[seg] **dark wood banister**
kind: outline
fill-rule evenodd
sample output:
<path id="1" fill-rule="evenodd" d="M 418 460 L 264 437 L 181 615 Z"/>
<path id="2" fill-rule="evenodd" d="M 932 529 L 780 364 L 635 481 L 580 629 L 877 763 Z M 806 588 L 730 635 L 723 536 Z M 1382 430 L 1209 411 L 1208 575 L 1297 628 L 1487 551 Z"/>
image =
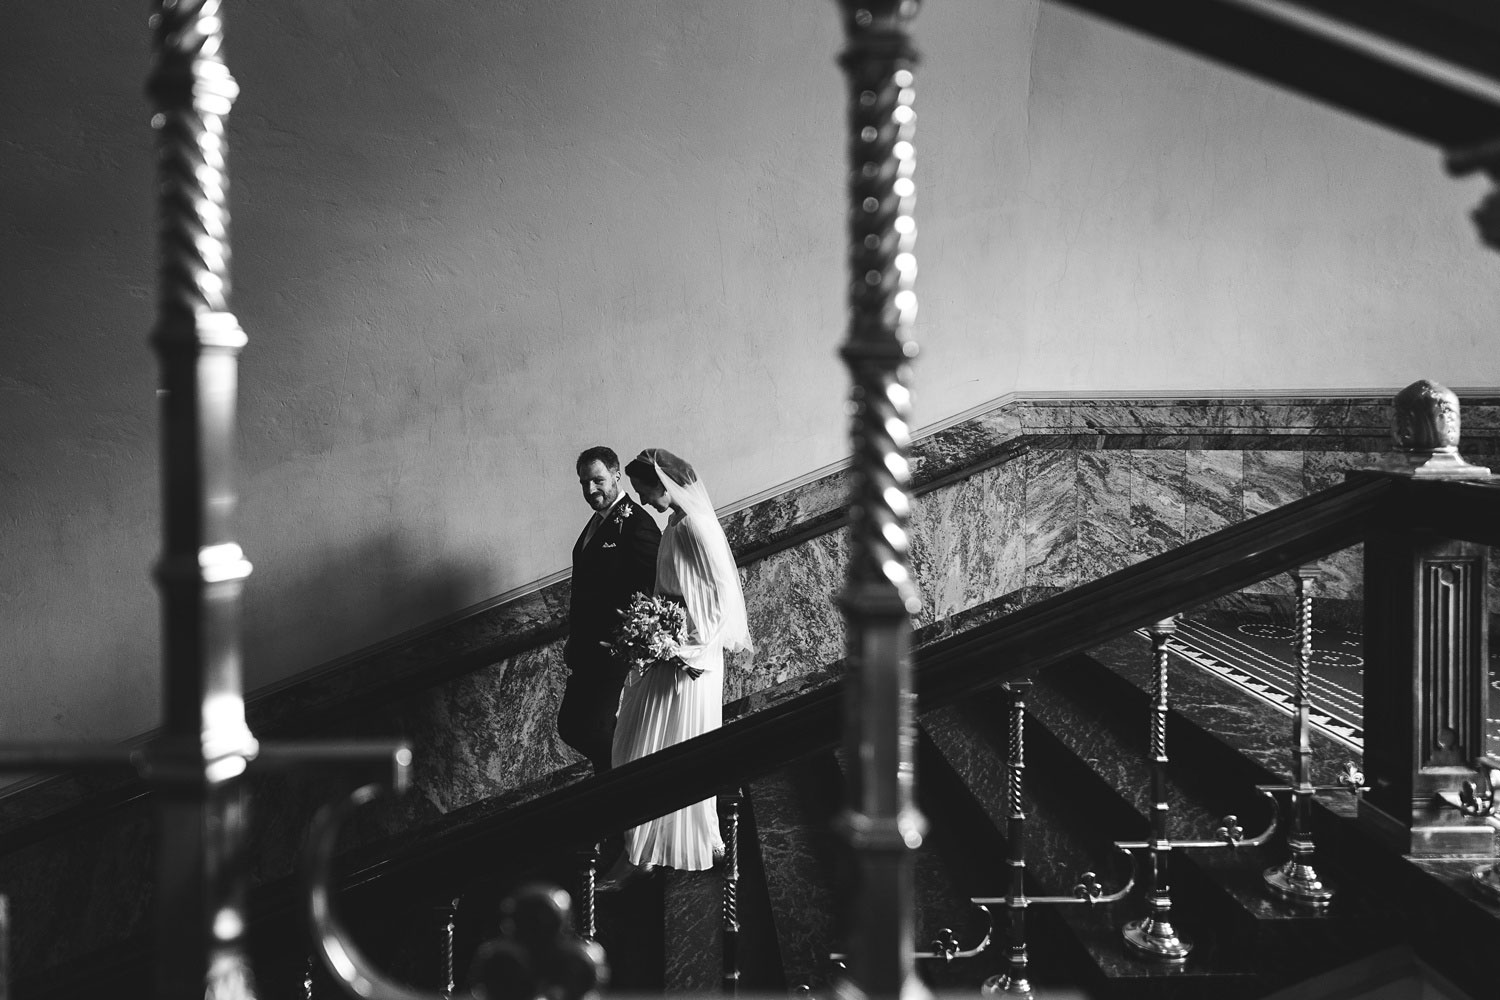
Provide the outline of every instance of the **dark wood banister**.
<path id="1" fill-rule="evenodd" d="M 917 692 L 924 711 L 1078 653 L 1133 629 L 1347 547 L 1393 525 L 1440 527 L 1447 536 L 1500 545 L 1500 489 L 1474 484 L 1423 482 L 1377 474 L 1352 473 L 1346 482 L 1222 530 L 957 635 L 927 643 L 917 651 Z M 472 878 L 491 867 L 484 860 L 498 851 L 512 858 L 617 831 L 770 772 L 838 743 L 846 685 L 836 682 L 726 725 L 721 729 L 508 810 L 426 838 L 386 858 L 357 866 L 345 884 L 355 887 L 421 865 L 424 880 Z"/>

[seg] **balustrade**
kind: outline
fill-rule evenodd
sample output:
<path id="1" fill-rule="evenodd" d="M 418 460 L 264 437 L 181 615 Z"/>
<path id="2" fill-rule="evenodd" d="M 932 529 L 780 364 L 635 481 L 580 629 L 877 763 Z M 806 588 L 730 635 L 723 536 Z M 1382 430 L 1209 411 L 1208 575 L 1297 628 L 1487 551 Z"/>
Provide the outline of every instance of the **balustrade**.
<path id="1" fill-rule="evenodd" d="M 344 991 L 361 996 L 413 1000 L 436 995 L 388 981 L 352 944 L 336 918 L 332 861 L 341 825 L 385 783 L 401 786 L 412 757 L 401 745 L 259 744 L 246 723 L 240 673 L 239 602 L 251 566 L 230 532 L 237 354 L 247 340 L 231 310 L 226 120 L 238 90 L 224 60 L 220 0 L 160 0 L 153 14 L 154 61 L 148 88 L 155 109 L 160 223 L 159 316 L 152 338 L 162 373 L 163 552 L 155 573 L 163 606 L 163 736 L 148 747 L 56 746 L 0 748 L 0 769 L 136 771 L 157 793 L 156 989 L 162 995 L 248 1000 L 256 992 L 245 952 L 248 817 L 256 771 L 339 767 L 357 790 L 314 817 L 304 861 L 318 953 Z M 844 995 L 920 997 L 914 959 L 951 962 L 985 953 L 994 935 L 967 950 L 944 928 L 925 952 L 912 948 L 912 854 L 922 843 L 924 822 L 914 803 L 911 616 L 919 607 L 909 561 L 908 375 L 915 296 L 913 0 L 840 0 L 847 46 L 840 61 L 849 83 L 849 327 L 842 355 L 850 370 L 852 468 L 849 580 L 841 597 L 850 634 L 847 726 L 852 792 L 844 827 L 862 869 Z M 1378 530 L 1339 528 L 1365 539 L 1367 793 L 1360 797 L 1358 818 L 1402 854 L 1492 855 L 1500 791 L 1500 761 L 1483 754 L 1488 701 L 1487 548 L 1474 540 L 1448 538 L 1429 523 L 1404 523 L 1372 490 L 1367 505 Z M 545 886 L 525 889 L 504 904 L 501 938 L 480 947 L 467 979 L 478 996 L 580 999 L 603 987 L 608 969 L 597 936 L 593 888 L 598 849 L 586 856 L 576 934 L 568 894 Z M 1126 944 L 1149 960 L 1179 964 L 1193 948 L 1174 926 L 1170 871 L 1172 851 L 1262 845 L 1277 825 L 1248 840 L 1232 815 L 1210 840 L 1172 840 L 1167 789 L 1168 665 L 1174 622 L 1166 618 L 1150 626 L 1154 680 L 1148 753 L 1152 799 L 1150 840 L 1114 844 L 1145 856 L 1149 913 L 1122 928 Z M 1126 899 L 1137 879 L 1106 895 L 1094 872 L 1085 872 L 1071 897 L 1027 897 L 1023 792 L 1026 681 L 1012 680 L 1006 800 L 1009 880 L 1006 896 L 972 900 L 985 913 L 1003 904 L 1009 916 L 1007 970 L 984 984 L 988 994 L 1030 995 L 1026 908 L 1040 903 L 1097 905 Z M 1309 692 L 1312 572 L 1301 569 L 1298 576 L 1299 643 L 1288 861 L 1263 873 L 1270 892 L 1317 909 L 1334 894 L 1314 867 Z M 1488 482 L 1492 476 L 1460 457 L 1457 401 L 1449 391 L 1424 381 L 1397 396 L 1396 429 L 1401 451 L 1376 475 L 1422 481 Z M 740 793 L 729 795 L 723 945 L 725 993 L 739 991 Z M 442 906 L 442 998 L 455 994 L 457 897 Z M 1495 173 L 1492 146 L 1452 166 Z M 1500 865 L 1475 869 L 1479 886 L 1500 896 Z M 0 990 L 4 984 L 6 907 L 0 898 Z M 1142 612 L 1164 589 L 1117 613 L 1121 622 Z M 311 962 L 301 979 L 304 997 L 314 994 Z"/>
<path id="2" fill-rule="evenodd" d="M 1312 783 L 1311 716 L 1310 686 L 1313 624 L 1311 584 L 1317 577 L 1317 568 L 1305 565 L 1295 572 L 1297 591 L 1297 675 L 1294 694 L 1292 783 L 1284 789 L 1290 793 L 1292 825 L 1287 836 L 1292 858 L 1283 864 L 1269 869 L 1262 876 L 1274 895 L 1316 908 L 1328 906 L 1335 892 L 1319 875 L 1314 864 L 1315 849 L 1312 830 L 1312 800 L 1318 789 Z M 1264 791 L 1272 791 L 1269 786 L 1261 786 Z"/>

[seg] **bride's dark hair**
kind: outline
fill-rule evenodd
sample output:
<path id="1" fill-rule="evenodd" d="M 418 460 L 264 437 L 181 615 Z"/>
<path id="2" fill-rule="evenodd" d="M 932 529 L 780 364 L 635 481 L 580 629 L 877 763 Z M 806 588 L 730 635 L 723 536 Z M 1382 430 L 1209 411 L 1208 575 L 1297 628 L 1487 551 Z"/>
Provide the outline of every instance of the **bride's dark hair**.
<path id="1" fill-rule="evenodd" d="M 637 457 L 627 464 L 625 471 L 628 476 L 647 484 L 659 487 L 662 485 L 656 471 L 657 465 L 677 483 L 684 484 L 697 482 L 697 474 L 689 462 L 662 448 L 648 448 L 641 451 Z"/>

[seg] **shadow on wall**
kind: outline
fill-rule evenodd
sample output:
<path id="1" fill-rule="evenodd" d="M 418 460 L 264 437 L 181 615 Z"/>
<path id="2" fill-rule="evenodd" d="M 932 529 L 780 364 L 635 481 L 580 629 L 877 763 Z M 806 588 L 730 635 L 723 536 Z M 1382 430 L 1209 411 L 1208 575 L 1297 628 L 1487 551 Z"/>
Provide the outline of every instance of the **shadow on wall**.
<path id="1" fill-rule="evenodd" d="M 416 545 L 410 534 L 385 531 L 291 561 L 283 559 L 257 566 L 245 590 L 243 640 L 246 691 L 289 686 L 306 672 L 448 617 L 482 599 L 495 568 L 436 561 L 428 553 L 440 547 Z M 267 688 L 267 677 L 285 678 Z M 296 661 L 290 671 L 283 666 L 289 659 Z"/>
<path id="2" fill-rule="evenodd" d="M 555 720 L 566 679 L 560 639 L 466 671 L 446 683 L 422 685 L 421 690 L 362 707 L 354 714 L 303 719 L 288 736 L 361 740 L 402 740 L 414 749 L 413 791 L 398 803 L 378 810 L 377 826 L 405 828 L 447 811 L 538 780 L 579 760 L 556 736 Z M 364 657 L 387 640 L 457 617 L 487 594 L 482 590 L 497 572 L 493 567 L 433 561 L 426 553 L 439 547 L 416 544 L 410 533 L 387 532 L 298 560 L 296 567 L 254 572 L 245 598 L 246 689 L 256 689 L 255 674 L 275 676 L 280 658 L 295 654 L 302 669 L 256 693 L 293 686 L 319 668 L 355 654 Z M 332 785 L 312 780 L 304 793 L 288 794 L 288 809 L 326 797 Z M 416 654 L 398 647 L 391 652 L 391 667 L 414 665 L 403 661 Z M 339 683 L 357 696 L 359 677 L 345 677 Z M 368 667 L 381 673 L 379 655 Z"/>

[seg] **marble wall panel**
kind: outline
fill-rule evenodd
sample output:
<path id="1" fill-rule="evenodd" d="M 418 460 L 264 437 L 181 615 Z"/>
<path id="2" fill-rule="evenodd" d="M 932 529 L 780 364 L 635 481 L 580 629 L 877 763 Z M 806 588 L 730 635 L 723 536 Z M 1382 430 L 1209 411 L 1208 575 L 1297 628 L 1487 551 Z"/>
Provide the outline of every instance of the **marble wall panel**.
<path id="1" fill-rule="evenodd" d="M 1305 488 L 1303 475 L 1304 453 L 1300 451 L 1247 450 L 1243 454 L 1243 496 L 1245 517 L 1252 517 L 1272 510 L 1303 496 Z"/>
<path id="2" fill-rule="evenodd" d="M 1015 404 L 1015 409 L 1020 417 L 1021 426 L 1028 432 L 1059 431 L 1077 426 L 1073 414 L 1073 402 L 1065 401 L 1025 401 Z"/>
<path id="3" fill-rule="evenodd" d="M 1245 517 L 1250 518 L 1270 511 L 1305 495 L 1304 473 L 1305 453 L 1300 451 L 1248 450 L 1243 453 L 1243 493 Z M 1245 588 L 1250 593 L 1288 596 L 1294 593 L 1293 585 L 1282 575 Z"/>
<path id="4" fill-rule="evenodd" d="M 1322 451 L 1308 450 L 1303 453 L 1302 489 L 1305 495 L 1343 484 L 1347 472 L 1360 469 L 1375 468 L 1381 465 L 1387 453 L 1363 451 Z"/>
<path id="5" fill-rule="evenodd" d="M 1242 451 L 1190 449 L 1185 453 L 1185 505 L 1184 532 L 1185 540 L 1192 540 L 1240 522 L 1245 516 L 1244 493 L 1244 460 Z"/>
<path id="6" fill-rule="evenodd" d="M 976 457 L 987 453 L 1022 434 L 1024 429 L 1022 413 L 1007 408 L 986 412 L 961 423 L 913 441 L 911 449 L 912 480 L 920 482 L 926 475 L 971 463 Z"/>
<path id="7" fill-rule="evenodd" d="M 1131 553 L 1133 562 L 1160 554 L 1185 542 L 1186 510 L 1186 452 L 1178 450 L 1153 451 L 1133 450 L 1130 454 Z"/>
<path id="8" fill-rule="evenodd" d="M 1072 587 L 1077 581 L 1076 545 L 1078 518 L 1077 488 L 1078 452 L 1032 451 L 1026 455 L 1024 505 L 1022 531 L 1025 547 L 1025 586 L 1053 586 Z"/>
<path id="9" fill-rule="evenodd" d="M 155 868 L 155 811 L 143 800 L 138 800 L 111 814 L 112 823 L 74 827 L 57 838 L 33 842 L 0 858 L 0 883 L 9 901 L 9 974 L 69 964 L 97 948 L 115 944 L 141 932 L 150 916 L 153 893 L 150 884 L 143 882 Z"/>
<path id="10" fill-rule="evenodd" d="M 1131 508 L 1130 453 L 1125 451 L 1079 452 L 1077 459 L 1077 481 L 1078 529 L 1076 558 L 1079 583 L 1125 568 L 1133 561 L 1133 529 Z"/>
<path id="11" fill-rule="evenodd" d="M 923 603 L 915 621 L 918 626 L 929 624 L 1016 590 L 1024 584 L 1025 546 L 1022 529 L 1025 483 L 1022 464 L 1013 462 L 987 468 L 967 479 L 921 496 L 914 504 L 912 519 L 912 565 Z"/>
<path id="12" fill-rule="evenodd" d="M 664 871 L 664 991 L 667 996 L 687 994 L 709 997 L 720 990 L 724 969 L 721 942 L 723 903 L 723 869 L 712 869 L 705 871 Z"/>
<path id="13" fill-rule="evenodd" d="M 559 643 L 553 643 L 454 679 L 451 683 L 424 691 L 399 718 L 414 752 L 413 791 L 445 812 L 521 786 L 580 759 L 556 737 L 556 719 L 567 677 Z"/>
<path id="14" fill-rule="evenodd" d="M 743 568 L 742 577 L 752 638 L 756 647 L 752 655 L 731 657 L 726 674 L 725 699 L 729 701 L 815 671 L 845 655 L 844 618 L 833 597 L 843 588 L 847 564 L 848 530 L 840 529 L 773 554 Z"/>
<path id="15" fill-rule="evenodd" d="M 835 515 L 843 509 L 849 494 L 849 480 L 847 471 L 839 471 L 793 488 L 785 492 L 724 516 L 721 521 L 732 548 L 738 553 L 752 550 L 812 522 Z"/>
<path id="16" fill-rule="evenodd" d="M 749 784 L 749 802 L 753 815 L 782 966 L 789 988 L 808 985 L 816 988 L 826 984 L 828 942 L 833 939 L 834 894 L 826 865 L 821 862 L 816 841 L 819 831 L 811 829 L 801 806 L 791 773 L 785 770 Z"/>

